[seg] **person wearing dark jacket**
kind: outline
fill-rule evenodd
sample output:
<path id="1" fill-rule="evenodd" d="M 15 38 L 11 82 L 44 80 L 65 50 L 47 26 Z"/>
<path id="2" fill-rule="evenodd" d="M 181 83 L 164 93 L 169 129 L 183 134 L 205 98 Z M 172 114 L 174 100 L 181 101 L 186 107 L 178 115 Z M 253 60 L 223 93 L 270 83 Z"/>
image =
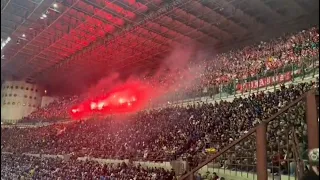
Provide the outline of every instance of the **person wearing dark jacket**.
<path id="1" fill-rule="evenodd" d="M 319 178 L 319 148 L 317 148 L 309 151 L 308 158 L 309 156 L 310 167 L 305 173 L 301 179 L 302 180 L 318 180 Z"/>

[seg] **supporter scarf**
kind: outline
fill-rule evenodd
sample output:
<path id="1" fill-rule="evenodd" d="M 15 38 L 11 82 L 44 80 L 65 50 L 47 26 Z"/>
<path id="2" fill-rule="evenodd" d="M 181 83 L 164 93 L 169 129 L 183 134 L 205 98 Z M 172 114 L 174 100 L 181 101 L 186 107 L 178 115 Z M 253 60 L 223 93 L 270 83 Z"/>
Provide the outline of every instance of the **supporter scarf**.
<path id="1" fill-rule="evenodd" d="M 205 152 L 208 153 L 212 154 L 216 152 L 216 149 L 214 148 L 207 148 L 206 147 Z"/>

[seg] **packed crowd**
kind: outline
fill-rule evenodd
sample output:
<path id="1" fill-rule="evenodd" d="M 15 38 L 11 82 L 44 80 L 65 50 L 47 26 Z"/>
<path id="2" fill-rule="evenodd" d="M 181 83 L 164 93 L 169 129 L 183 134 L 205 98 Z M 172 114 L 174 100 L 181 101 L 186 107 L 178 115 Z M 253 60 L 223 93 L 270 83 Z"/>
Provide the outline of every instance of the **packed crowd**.
<path id="1" fill-rule="evenodd" d="M 107 158 L 141 160 L 174 160 L 180 158 L 187 160 L 193 166 L 206 157 L 205 148 L 214 148 L 219 150 L 241 136 L 257 124 L 270 116 L 311 88 L 318 87 L 318 83 L 305 83 L 282 88 L 274 92 L 264 92 L 245 98 L 238 98 L 231 102 L 222 102 L 215 104 L 201 104 L 184 107 L 171 107 L 147 111 L 128 117 L 112 117 L 108 119 L 96 119 L 74 122 L 67 124 L 59 124 L 35 128 L 7 128 L 1 130 L 1 145 L 2 151 L 20 153 L 61 154 L 72 154 L 76 156 L 86 156 L 102 158 Z M 288 142 L 282 132 L 291 127 L 295 127 L 302 140 L 307 131 L 304 118 L 305 107 L 301 104 L 283 115 L 279 124 L 271 125 L 269 136 L 270 158 L 281 152 L 282 157 L 286 153 L 284 149 L 279 149 L 278 142 L 285 146 Z M 254 149 L 254 141 L 249 141 L 239 147 L 236 154 L 222 161 L 221 165 L 231 167 L 236 162 L 240 163 L 244 160 L 236 158 L 243 156 L 254 157 L 254 150 L 251 155 L 248 150 Z M 255 163 L 254 158 L 245 160 L 250 164 Z M 240 152 L 245 154 L 241 156 Z"/>
<path id="2" fill-rule="evenodd" d="M 1 132 L 1 150 L 5 152 L 22 153 L 53 154 L 71 154 L 75 157 L 86 156 L 101 158 L 162 161 L 182 159 L 187 161 L 191 167 L 208 157 L 207 149 L 212 148 L 218 151 L 240 137 L 262 121 L 274 114 L 290 102 L 312 88 L 318 88 L 318 82 L 311 82 L 284 87 L 274 92 L 261 92 L 246 97 L 235 98 L 232 102 L 222 101 L 214 104 L 208 103 L 200 103 L 184 107 L 180 106 L 162 108 L 145 111 L 132 115 L 116 116 L 105 118 L 97 118 L 34 128 L 4 128 Z M 271 41 L 267 43 L 263 42 L 256 46 L 247 47 L 240 51 L 232 51 L 217 56 L 214 61 L 207 61 L 205 73 L 201 75 L 201 84 L 192 90 L 228 82 L 232 79 L 240 79 L 282 67 L 288 64 L 300 64 L 307 58 L 318 56 L 319 44 L 319 32 L 317 27 L 293 35 Z M 173 172 L 169 172 L 162 169 L 151 169 L 134 166 L 130 164 L 124 164 L 117 166 L 103 165 L 87 161 L 64 161 L 60 159 L 45 159 L 18 155 L 2 154 L 1 158 L 3 179 L 13 177 L 19 179 L 32 177 L 34 179 L 110 179 L 173 179 Z M 285 160 L 294 157 L 290 149 L 293 143 L 292 136 L 287 137 L 288 129 L 293 128 L 300 142 L 299 147 L 301 151 L 305 151 L 307 142 L 306 143 L 305 105 L 301 102 L 293 108 L 268 125 L 268 161 L 270 166 L 277 166 L 282 173 L 294 173 L 288 169 L 292 164 Z M 250 139 L 234 147 L 234 151 L 227 156 L 218 158 L 215 166 L 248 171 L 254 171 L 256 161 L 255 154 L 255 139 Z M 74 96 L 55 101 L 44 108 L 39 109 L 23 120 L 23 122 L 50 121 L 58 118 L 62 119 L 68 117 L 68 111 L 73 104 L 78 104 L 81 98 Z M 247 164 L 240 168 L 235 164 Z"/>
<path id="3" fill-rule="evenodd" d="M 263 73 L 269 70 L 277 69 L 289 64 L 301 64 L 306 58 L 317 57 L 319 54 L 319 28 L 314 27 L 307 30 L 304 30 L 298 33 L 289 35 L 275 39 L 273 39 L 268 42 L 264 42 L 243 48 L 243 49 L 235 51 L 230 51 L 227 53 L 218 54 L 212 61 L 208 61 L 206 68 L 205 78 L 203 78 L 205 86 L 211 86 L 218 83 L 228 82 L 232 79 L 241 79 Z"/>
<path id="4" fill-rule="evenodd" d="M 54 179 L 61 180 L 71 179 L 96 180 L 167 180 L 175 180 L 175 175 L 174 171 L 170 171 L 160 168 L 149 168 L 141 167 L 141 165 L 127 164 L 124 163 L 120 164 L 102 164 L 92 161 L 66 160 L 59 158 L 45 158 L 23 155 L 1 154 L 1 180 L 17 179 L 22 180 L 26 179 L 43 180 L 50 180 Z"/>
<path id="5" fill-rule="evenodd" d="M 23 118 L 21 122 L 22 123 L 27 122 L 25 123 L 40 122 L 48 122 L 58 120 L 56 119 L 61 120 L 65 119 L 69 116 L 68 111 L 71 107 L 72 105 L 80 102 L 80 100 L 78 96 L 73 96 L 69 97 L 62 97 L 54 101 L 46 106 L 41 108 L 39 107 L 36 111 L 32 112 L 29 116 Z"/>
<path id="6" fill-rule="evenodd" d="M 215 85 L 227 84 L 233 79 L 242 79 L 254 76 L 258 74 L 265 74 L 270 71 L 281 68 L 290 64 L 302 67 L 306 59 L 317 57 L 319 54 L 319 27 L 314 27 L 295 34 L 288 35 L 266 42 L 261 42 L 258 44 L 246 47 L 240 50 L 219 54 L 212 58 L 200 64 L 200 69 L 205 69 L 196 74 L 197 77 L 192 79 L 201 83 L 194 83 L 192 86 L 183 84 L 179 85 L 179 93 L 174 93 L 174 98 L 184 98 L 196 96 L 203 93 L 203 91 L 210 91 L 210 95 L 215 94 L 221 90 Z M 49 121 L 55 119 L 63 119 L 68 117 L 70 108 L 78 99 L 73 97 L 71 98 L 65 98 L 55 102 L 46 107 L 38 109 L 29 116 L 24 118 L 24 122 L 36 121 L 34 120 Z M 157 75 L 152 82 L 156 84 L 156 88 L 160 84 L 168 87 L 174 83 L 179 84 L 182 82 L 186 82 L 186 73 L 181 72 L 179 69 L 173 69 L 172 72 L 165 75 Z M 188 68 L 184 68 L 185 72 Z M 179 83 L 171 81 L 179 81 Z"/>

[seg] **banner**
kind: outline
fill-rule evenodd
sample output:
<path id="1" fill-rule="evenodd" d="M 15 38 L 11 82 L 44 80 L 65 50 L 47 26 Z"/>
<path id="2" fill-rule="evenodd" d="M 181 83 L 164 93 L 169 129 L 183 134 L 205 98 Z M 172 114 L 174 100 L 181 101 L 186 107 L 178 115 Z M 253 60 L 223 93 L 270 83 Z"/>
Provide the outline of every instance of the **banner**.
<path id="1" fill-rule="evenodd" d="M 237 87 L 237 91 L 245 91 L 254 89 L 261 88 L 269 86 L 276 84 L 283 83 L 292 80 L 292 73 L 291 71 L 286 73 L 277 75 L 272 77 L 267 77 L 260 79 L 245 83 L 241 84 L 237 84 L 236 89 Z"/>

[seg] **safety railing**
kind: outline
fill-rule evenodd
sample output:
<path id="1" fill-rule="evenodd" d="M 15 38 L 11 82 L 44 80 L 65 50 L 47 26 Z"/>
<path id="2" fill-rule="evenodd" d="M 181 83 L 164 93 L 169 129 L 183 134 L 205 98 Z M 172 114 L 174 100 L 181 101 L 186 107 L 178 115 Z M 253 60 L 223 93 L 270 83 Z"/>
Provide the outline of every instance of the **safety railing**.
<path id="1" fill-rule="evenodd" d="M 269 70 L 261 72 L 255 76 L 249 77 L 245 79 L 234 79 L 225 83 L 222 82 L 217 85 L 214 85 L 203 88 L 198 88 L 197 90 L 191 91 L 186 92 L 182 91 L 172 93 L 156 101 L 150 102 L 149 108 L 153 108 L 171 105 L 174 104 L 191 103 L 200 101 L 204 97 L 209 97 L 216 100 L 223 99 L 240 94 L 249 93 L 249 94 L 269 89 L 270 87 L 274 89 L 280 84 L 299 81 L 304 80 L 307 76 L 312 78 L 319 75 L 319 57 L 314 57 L 312 58 L 307 58 L 299 64 L 288 64 L 274 70 Z"/>
<path id="2" fill-rule="evenodd" d="M 231 176 L 238 179 L 262 180 L 273 179 L 286 179 L 293 180 L 298 179 L 303 173 L 304 167 L 308 165 L 307 155 L 308 149 L 319 148 L 319 138 L 318 134 L 319 130 L 318 123 L 316 96 L 316 90 L 311 90 L 284 107 L 270 117 L 264 120 L 254 128 L 246 132 L 239 138 L 235 140 L 232 139 L 228 142 L 223 142 L 227 145 L 216 153 L 208 157 L 200 163 L 190 163 L 190 171 L 181 177 L 180 180 L 193 179 L 200 174 L 206 176 L 206 174 L 213 176 L 213 172 L 228 179 Z"/>

